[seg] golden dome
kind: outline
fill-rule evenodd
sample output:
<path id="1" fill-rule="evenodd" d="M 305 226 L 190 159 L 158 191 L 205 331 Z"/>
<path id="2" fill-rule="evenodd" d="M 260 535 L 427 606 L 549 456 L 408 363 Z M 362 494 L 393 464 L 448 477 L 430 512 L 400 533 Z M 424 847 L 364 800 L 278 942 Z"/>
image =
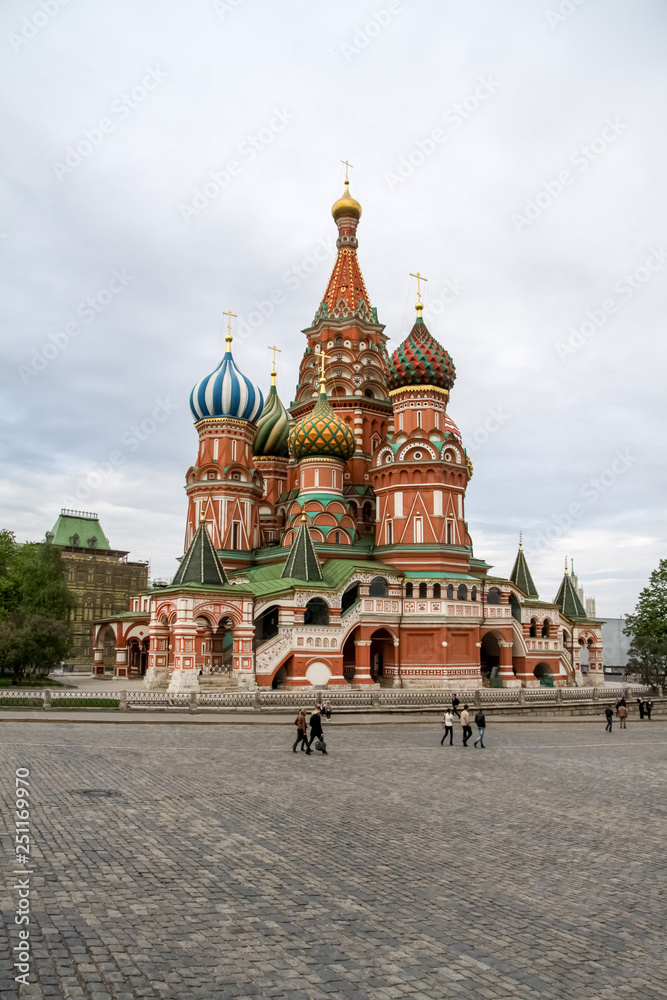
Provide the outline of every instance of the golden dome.
<path id="1" fill-rule="evenodd" d="M 342 217 L 352 217 L 358 220 L 363 212 L 360 203 L 349 194 L 349 180 L 345 179 L 345 190 L 343 196 L 336 201 L 332 207 L 332 215 L 335 221 Z"/>

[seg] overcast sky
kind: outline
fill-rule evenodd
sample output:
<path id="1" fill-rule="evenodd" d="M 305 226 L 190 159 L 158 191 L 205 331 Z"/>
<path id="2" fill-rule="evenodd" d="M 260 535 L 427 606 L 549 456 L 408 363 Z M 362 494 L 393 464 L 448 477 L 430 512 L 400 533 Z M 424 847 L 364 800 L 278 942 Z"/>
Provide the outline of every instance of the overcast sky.
<path id="1" fill-rule="evenodd" d="M 567 554 L 602 616 L 627 613 L 665 550 L 665 335 L 667 248 L 664 187 L 667 6 L 659 0 L 407 0 L 377 3 L 250 0 L 5 1 L 0 17 L 4 170 L 0 246 L 3 324 L 1 521 L 22 540 L 42 538 L 64 505 L 98 512 L 112 545 L 151 562 L 153 577 L 172 577 L 183 545 L 186 505 L 183 483 L 198 446 L 187 399 L 192 385 L 218 363 L 224 343 L 222 311 L 239 315 L 235 358 L 267 389 L 271 343 L 280 345 L 278 389 L 286 405 L 292 398 L 304 337 L 327 283 L 336 233 L 329 207 L 342 190 L 343 158 L 352 163 L 352 193 L 363 203 L 359 255 L 368 290 L 393 346 L 408 333 L 414 317 L 414 270 L 427 275 L 425 321 L 451 353 L 458 371 L 449 406 L 476 467 L 466 500 L 475 551 L 504 576 L 510 572 L 520 532 L 541 597 L 554 598 Z"/>

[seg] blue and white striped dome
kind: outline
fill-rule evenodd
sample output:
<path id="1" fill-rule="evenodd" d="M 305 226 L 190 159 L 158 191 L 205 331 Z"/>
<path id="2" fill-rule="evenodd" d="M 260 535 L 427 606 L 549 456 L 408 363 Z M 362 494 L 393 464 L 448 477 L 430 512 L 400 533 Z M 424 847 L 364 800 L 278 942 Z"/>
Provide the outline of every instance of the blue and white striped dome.
<path id="1" fill-rule="evenodd" d="M 226 353 L 217 369 L 200 380 L 193 389 L 190 396 L 190 408 L 196 421 L 208 417 L 229 417 L 240 420 L 255 421 L 262 411 L 264 401 L 260 389 L 237 368 L 231 353 L 231 347 L 228 341 Z"/>

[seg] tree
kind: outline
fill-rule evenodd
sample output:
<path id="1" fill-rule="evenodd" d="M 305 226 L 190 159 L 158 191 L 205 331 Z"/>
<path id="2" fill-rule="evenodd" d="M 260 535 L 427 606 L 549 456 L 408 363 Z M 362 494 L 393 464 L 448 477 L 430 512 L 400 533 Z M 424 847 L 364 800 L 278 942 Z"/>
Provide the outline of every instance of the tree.
<path id="1" fill-rule="evenodd" d="M 11 671 L 15 684 L 25 680 L 32 681 L 45 676 L 60 663 L 69 651 L 71 643 L 71 633 L 67 622 L 49 617 L 16 610 L 0 622 L 0 666 L 5 670 Z"/>
<path id="2" fill-rule="evenodd" d="M 0 531 L 0 669 L 11 671 L 15 683 L 42 676 L 58 665 L 69 652 L 71 641 L 70 617 L 76 602 L 65 583 L 65 567 L 59 550 L 48 543 L 29 543 L 18 546 L 12 532 Z"/>
<path id="3" fill-rule="evenodd" d="M 658 568 L 651 574 L 648 587 L 641 591 L 634 614 L 627 616 L 624 633 L 631 638 L 629 653 L 629 670 L 644 682 L 655 687 L 664 687 L 667 681 L 667 558 L 660 561 Z"/>

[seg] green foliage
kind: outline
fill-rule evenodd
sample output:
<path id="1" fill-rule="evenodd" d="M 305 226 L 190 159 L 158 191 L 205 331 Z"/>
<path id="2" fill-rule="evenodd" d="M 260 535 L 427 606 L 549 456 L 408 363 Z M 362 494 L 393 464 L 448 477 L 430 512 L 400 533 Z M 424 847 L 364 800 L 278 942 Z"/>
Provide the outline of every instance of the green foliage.
<path id="1" fill-rule="evenodd" d="M 24 679 L 32 680 L 43 676 L 60 664 L 69 651 L 71 640 L 71 632 L 67 622 L 42 615 L 17 610 L 12 612 L 0 622 L 0 667 L 5 670 L 10 670 L 15 681 L 19 682 Z"/>
<path id="2" fill-rule="evenodd" d="M 65 569 L 59 549 L 47 543 L 32 543 L 17 545 L 13 533 L 0 530 L 0 670 L 11 673 L 16 684 L 25 679 L 33 680 L 44 676 L 67 656 L 71 645 L 71 630 L 68 623 L 76 602 L 65 583 Z"/>
<path id="3" fill-rule="evenodd" d="M 625 632 L 631 639 L 628 668 L 631 672 L 645 683 L 654 686 L 665 686 L 667 679 L 667 560 L 661 560 L 657 569 L 651 574 L 648 587 L 641 591 L 634 614 L 627 616 Z"/>

